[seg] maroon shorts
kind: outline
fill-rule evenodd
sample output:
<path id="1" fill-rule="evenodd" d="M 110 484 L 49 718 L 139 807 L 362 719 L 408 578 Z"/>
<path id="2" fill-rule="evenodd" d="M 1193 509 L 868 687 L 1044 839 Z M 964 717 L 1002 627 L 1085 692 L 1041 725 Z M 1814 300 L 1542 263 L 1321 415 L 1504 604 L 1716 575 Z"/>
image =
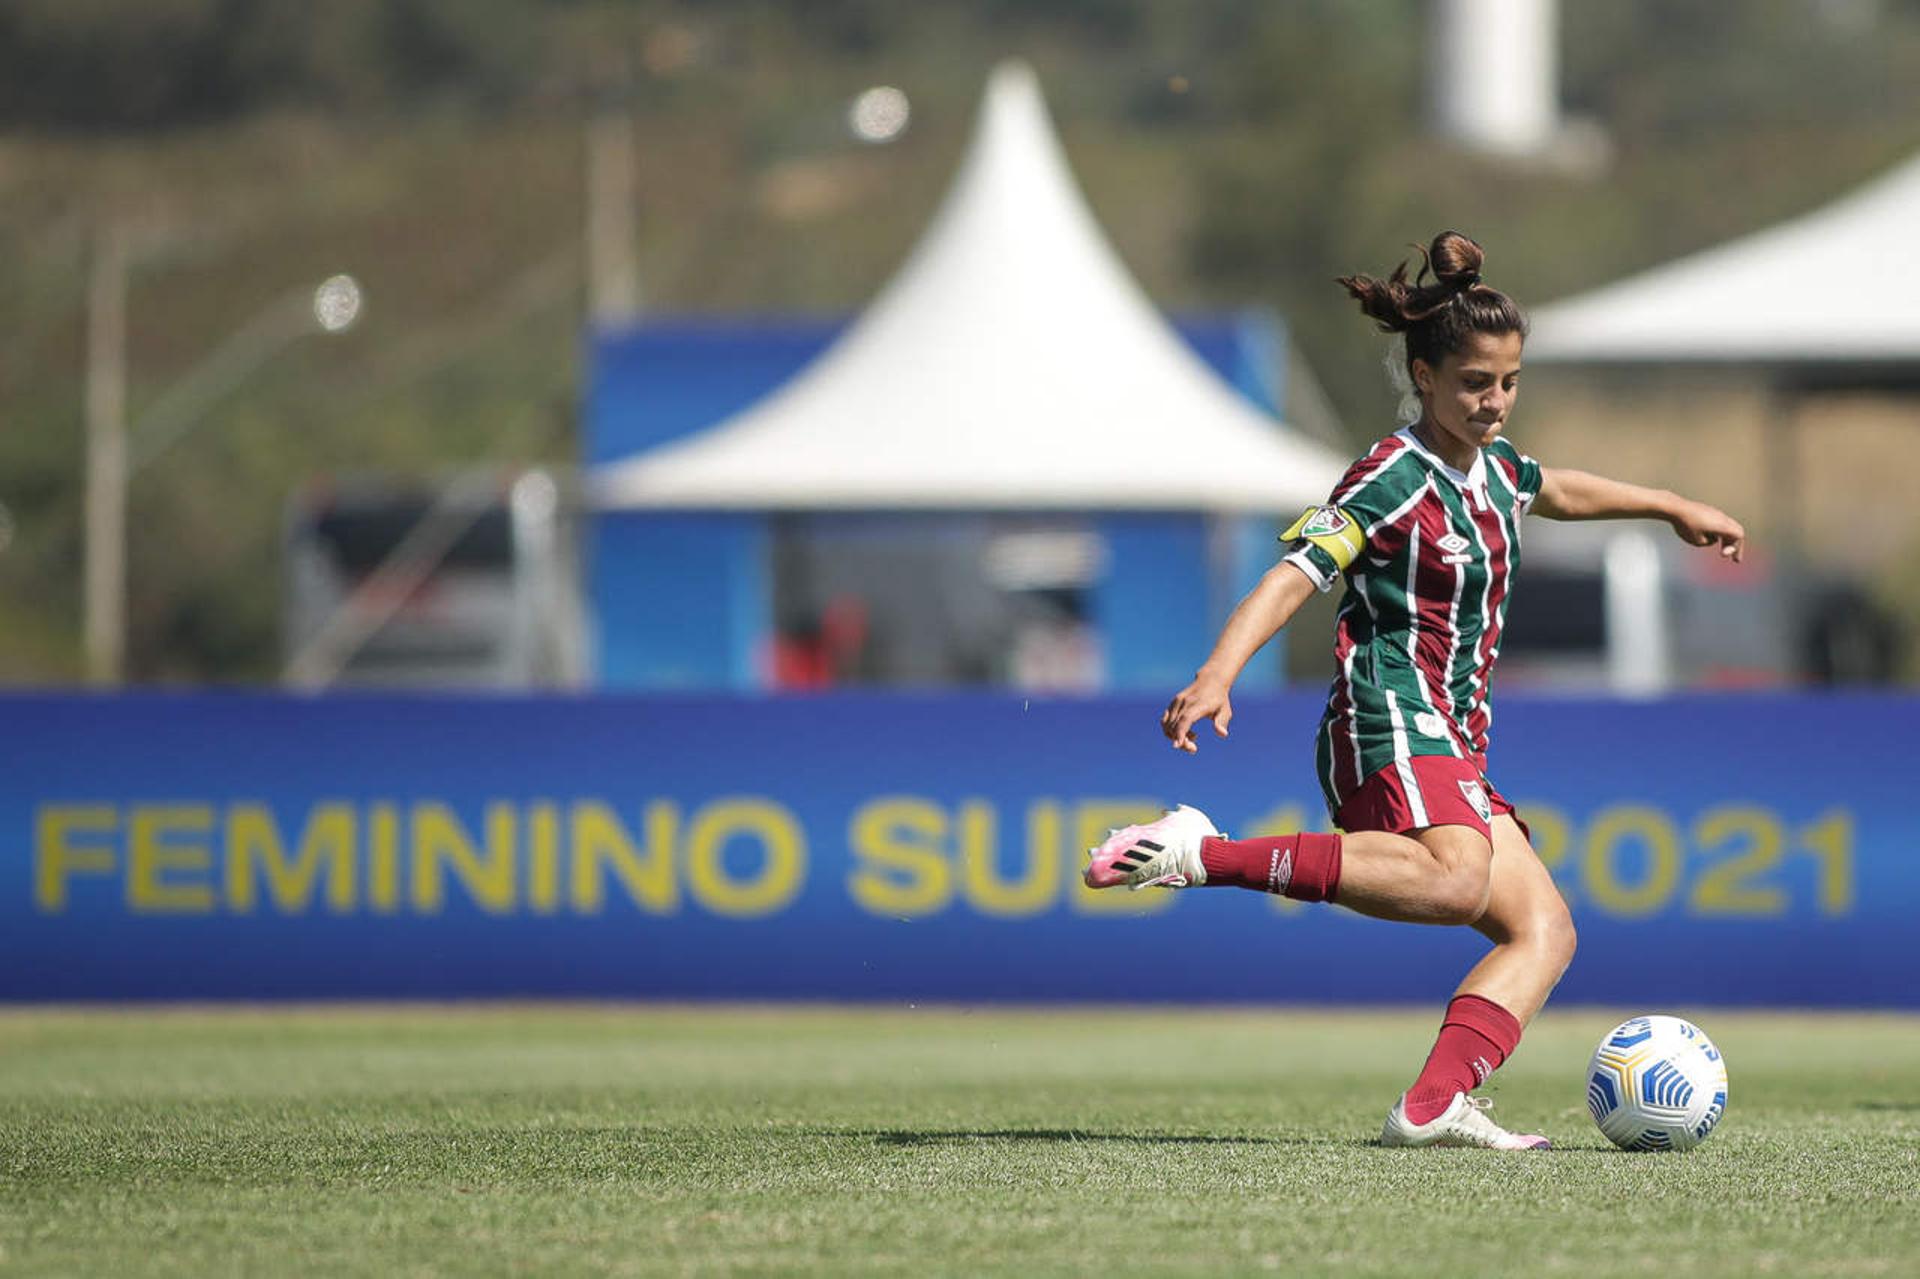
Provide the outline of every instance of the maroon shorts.
<path id="1" fill-rule="evenodd" d="M 1415 756 L 1394 762 L 1370 775 L 1342 804 L 1334 819 L 1336 825 L 1346 832 L 1373 831 L 1400 833 L 1435 825 L 1464 825 L 1478 830 L 1491 841 L 1491 821 L 1500 814 L 1515 814 L 1514 807 L 1483 774 L 1475 761 L 1451 756 Z"/>

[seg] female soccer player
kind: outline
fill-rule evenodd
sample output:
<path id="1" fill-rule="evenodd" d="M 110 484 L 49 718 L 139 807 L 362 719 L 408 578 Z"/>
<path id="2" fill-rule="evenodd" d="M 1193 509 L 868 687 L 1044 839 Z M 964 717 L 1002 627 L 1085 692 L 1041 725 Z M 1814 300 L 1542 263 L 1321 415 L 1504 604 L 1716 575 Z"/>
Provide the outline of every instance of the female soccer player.
<path id="1" fill-rule="evenodd" d="M 1575 933 L 1569 912 L 1512 807 L 1487 774 L 1490 675 L 1499 651 L 1510 585 L 1520 558 L 1520 520 L 1529 511 L 1558 521 L 1649 516 L 1666 520 L 1683 540 L 1739 560 L 1745 535 L 1740 523 L 1707 504 L 1573 470 L 1543 468 L 1501 436 L 1517 396 L 1526 320 L 1512 299 L 1481 281 L 1483 249 L 1462 234 L 1436 236 L 1411 283 L 1404 262 L 1385 281 L 1358 274 L 1339 281 L 1383 331 L 1405 335 L 1405 367 L 1419 400 L 1419 419 L 1382 440 L 1347 470 L 1325 505 L 1310 509 L 1281 536 L 1293 548 L 1236 607 L 1197 677 L 1167 707 L 1161 726 L 1175 748 L 1193 754 L 1199 720 L 1228 736 L 1231 685 L 1251 656 L 1285 624 L 1312 592 L 1347 582 L 1334 633 L 1338 669 L 1315 743 L 1318 772 L 1332 820 L 1345 833 L 1231 840 L 1198 809 L 1182 805 L 1154 823 L 1124 828 L 1091 852 L 1085 880 L 1093 888 L 1231 886 L 1337 904 L 1380 919 L 1476 927 L 1493 946 L 1458 986 L 1425 1067 L 1388 1114 L 1381 1142 L 1393 1146 L 1463 1145 L 1509 1149 L 1545 1149 L 1547 1139 L 1500 1129 L 1470 1092 L 1507 1059 L 1574 955 Z"/>

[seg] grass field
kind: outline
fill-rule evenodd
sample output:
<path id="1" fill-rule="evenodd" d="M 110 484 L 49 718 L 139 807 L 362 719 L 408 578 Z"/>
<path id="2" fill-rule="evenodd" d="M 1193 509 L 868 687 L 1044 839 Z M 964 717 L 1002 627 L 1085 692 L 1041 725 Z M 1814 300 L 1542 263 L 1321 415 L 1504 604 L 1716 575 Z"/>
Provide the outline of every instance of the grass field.
<path id="1" fill-rule="evenodd" d="M 1612 1013 L 1574 1010 L 1544 1017 L 1492 1089 L 1499 1117 L 1557 1139 L 1548 1155 L 1383 1150 L 1372 1146 L 1382 1113 L 1426 1050 L 1433 1013 L 740 1009 L 560 1006 L 249 1011 L 19 1011 L 0 1013 L 0 1270 L 10 1274 L 939 1273 L 1259 1272 L 1370 1274 L 1627 1274 L 1654 1265 L 1677 1275 L 1911 1274 L 1920 1271 L 1920 1020 L 1697 1013 L 1726 1053 L 1733 1081 L 1728 1116 L 1709 1144 L 1688 1156 L 1629 1155 L 1607 1148 L 1584 1114 L 1580 1067 Z"/>

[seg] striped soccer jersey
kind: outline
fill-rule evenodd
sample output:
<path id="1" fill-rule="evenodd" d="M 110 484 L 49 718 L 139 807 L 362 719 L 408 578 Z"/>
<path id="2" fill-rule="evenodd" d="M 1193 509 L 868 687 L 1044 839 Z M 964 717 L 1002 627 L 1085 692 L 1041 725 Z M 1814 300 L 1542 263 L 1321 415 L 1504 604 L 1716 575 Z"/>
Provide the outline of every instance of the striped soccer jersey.
<path id="1" fill-rule="evenodd" d="M 1540 489 L 1541 467 L 1502 438 L 1483 450 L 1464 474 L 1425 448 L 1407 427 L 1384 439 L 1348 469 L 1325 506 L 1310 512 L 1286 534 L 1300 539 L 1287 557 L 1326 591 L 1343 574 L 1349 587 L 1335 620 L 1335 656 L 1338 667 L 1315 746 L 1317 767 L 1331 813 L 1374 772 L 1401 759 L 1427 754 L 1468 758 L 1484 771 L 1491 715 L 1488 698 L 1490 673 L 1499 652 L 1510 582 L 1520 560 L 1520 521 Z"/>

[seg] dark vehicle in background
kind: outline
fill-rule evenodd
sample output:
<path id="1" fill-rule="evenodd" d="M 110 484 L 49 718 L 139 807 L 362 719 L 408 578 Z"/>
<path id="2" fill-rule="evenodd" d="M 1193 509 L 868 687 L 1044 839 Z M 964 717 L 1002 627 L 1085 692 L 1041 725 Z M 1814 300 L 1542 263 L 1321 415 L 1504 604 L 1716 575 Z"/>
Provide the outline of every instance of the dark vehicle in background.
<path id="1" fill-rule="evenodd" d="M 317 481 L 304 487 L 289 504 L 284 537 L 284 643 L 286 681 L 295 687 L 317 688 L 337 685 L 526 688 L 576 687 L 584 680 L 586 662 L 572 540 L 555 478 L 539 470 L 472 472 L 441 486 L 366 477 Z"/>
<path id="2" fill-rule="evenodd" d="M 1568 690 L 1644 697 L 1688 689 L 1777 687 L 1786 685 L 1884 683 L 1895 678 L 1900 636 L 1896 621 L 1856 586 L 1842 580 L 1811 577 L 1751 546 L 1739 565 L 1686 546 L 1657 524 L 1556 523 L 1529 520 L 1496 679 L 1506 688 L 1551 686 Z"/>

